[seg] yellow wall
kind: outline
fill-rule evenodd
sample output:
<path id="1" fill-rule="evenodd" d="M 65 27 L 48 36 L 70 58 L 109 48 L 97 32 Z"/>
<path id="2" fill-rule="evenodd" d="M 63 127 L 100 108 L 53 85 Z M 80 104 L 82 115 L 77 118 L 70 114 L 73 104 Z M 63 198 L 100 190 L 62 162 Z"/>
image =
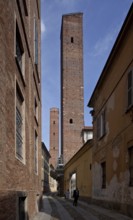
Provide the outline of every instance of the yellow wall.
<path id="1" fill-rule="evenodd" d="M 96 88 L 92 98 L 91 105 L 94 109 L 93 121 L 94 129 L 93 164 L 93 183 L 92 196 L 94 199 L 98 199 L 125 204 L 133 205 L 133 187 L 129 187 L 129 179 L 130 175 L 129 170 L 129 154 L 128 149 L 133 146 L 133 117 L 131 117 L 131 109 L 127 109 L 127 77 L 130 70 L 133 70 L 133 14 L 130 23 L 126 23 L 125 27 L 121 33 L 121 36 L 117 42 L 119 42 L 115 47 L 112 53 L 104 70 L 102 79 Z M 105 124 L 106 130 L 106 134 L 100 139 L 97 138 L 97 119 L 104 108 L 106 112 Z M 101 164 L 104 160 L 106 163 L 106 188 L 102 188 L 102 171 Z"/>
<path id="2" fill-rule="evenodd" d="M 92 172 L 91 168 L 92 160 L 92 141 L 88 141 L 72 158 L 65 166 L 64 171 L 64 186 L 65 192 L 68 188 L 71 191 L 70 182 L 71 177 L 73 173 L 76 173 L 76 187 L 78 187 L 80 194 L 81 197 L 91 197 L 92 185 Z M 71 194 L 73 192 L 70 192 L 70 193 Z"/>

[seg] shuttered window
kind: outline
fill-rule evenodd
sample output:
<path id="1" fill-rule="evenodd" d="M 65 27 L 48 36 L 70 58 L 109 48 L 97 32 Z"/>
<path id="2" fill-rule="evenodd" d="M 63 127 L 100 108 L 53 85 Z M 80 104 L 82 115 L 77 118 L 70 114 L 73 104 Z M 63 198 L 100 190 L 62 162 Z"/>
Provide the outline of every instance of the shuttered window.
<path id="1" fill-rule="evenodd" d="M 133 104 L 133 71 L 130 71 L 128 74 L 128 108 L 132 106 Z"/>
<path id="2" fill-rule="evenodd" d="M 97 121 L 97 138 L 99 139 L 105 135 L 106 131 L 106 126 L 105 115 L 105 111 L 106 110 L 102 111 L 100 115 L 98 116 Z"/>

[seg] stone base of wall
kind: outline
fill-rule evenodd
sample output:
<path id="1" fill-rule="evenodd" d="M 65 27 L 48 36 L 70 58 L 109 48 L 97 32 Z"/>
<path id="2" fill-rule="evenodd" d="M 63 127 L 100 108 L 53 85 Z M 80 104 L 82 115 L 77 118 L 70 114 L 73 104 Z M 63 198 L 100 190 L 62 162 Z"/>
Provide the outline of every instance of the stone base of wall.
<path id="1" fill-rule="evenodd" d="M 105 208 L 115 210 L 130 217 L 133 217 L 133 204 L 124 204 L 116 202 L 114 202 L 103 200 L 93 199 L 88 197 L 84 197 L 80 196 L 80 200 L 86 202 L 90 204 L 93 204 L 104 207 Z"/>
<path id="2" fill-rule="evenodd" d="M 16 193 L 14 192 L 5 192 L 1 191 L 0 194 L 0 219 L 3 220 L 12 220 L 16 219 Z"/>
<path id="3" fill-rule="evenodd" d="M 8 190 L 6 191 L 0 191 L 0 220 L 15 220 L 19 219 L 19 199 L 23 201 L 23 197 L 25 201 L 25 205 L 24 214 L 22 210 L 21 216 L 22 215 L 23 216 L 23 220 L 28 220 L 33 217 L 36 213 L 42 209 L 42 202 L 41 195 L 36 193 L 35 191 L 26 192 L 24 191 L 16 191 Z M 27 201 L 25 200 L 26 198 L 27 200 Z"/>

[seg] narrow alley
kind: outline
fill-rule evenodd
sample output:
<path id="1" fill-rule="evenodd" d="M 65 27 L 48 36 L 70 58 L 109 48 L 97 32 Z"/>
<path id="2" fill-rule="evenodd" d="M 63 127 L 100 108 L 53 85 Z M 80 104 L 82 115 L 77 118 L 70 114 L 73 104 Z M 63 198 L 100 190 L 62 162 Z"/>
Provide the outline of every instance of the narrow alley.
<path id="1" fill-rule="evenodd" d="M 66 200 L 66 199 L 62 197 L 50 196 L 45 196 L 47 195 L 43 196 L 42 207 L 41 211 L 32 219 L 35 220 L 73 220 L 71 219 L 80 220 L 132 220 L 132 218 L 128 217 L 113 210 L 109 210 L 98 206 L 79 201 L 78 204 L 78 206 L 73 206 L 73 201 L 69 199 L 70 200 Z"/>

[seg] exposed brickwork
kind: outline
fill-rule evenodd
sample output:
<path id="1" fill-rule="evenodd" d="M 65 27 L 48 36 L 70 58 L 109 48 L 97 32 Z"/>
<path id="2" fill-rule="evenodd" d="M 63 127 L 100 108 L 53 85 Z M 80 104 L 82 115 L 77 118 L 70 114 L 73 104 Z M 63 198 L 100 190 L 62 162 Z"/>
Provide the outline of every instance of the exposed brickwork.
<path id="1" fill-rule="evenodd" d="M 55 169 L 57 165 L 57 161 L 59 154 L 59 109 L 57 108 L 51 108 L 50 111 L 50 153 L 51 157 L 50 160 L 50 164 L 52 164 Z"/>
<path id="2" fill-rule="evenodd" d="M 83 84 L 83 48 L 82 17 L 82 13 L 78 13 L 74 14 L 69 14 L 62 17 L 61 40 L 61 152 L 64 158 L 64 163 L 66 163 L 78 150 L 82 145 L 82 141 L 81 132 L 84 125 L 84 108 L 83 89 L 84 91 Z"/>
<path id="3" fill-rule="evenodd" d="M 10 1 L 6 0 L 0 0 L 0 7 L 1 11 L 0 16 L 0 199 L 1 207 L 7 207 L 6 212 L 6 217 L 3 217 L 3 212 L 0 208 L 0 219 L 7 219 L 14 220 L 18 214 L 18 202 L 19 196 L 16 192 L 26 192 L 27 202 L 27 211 L 29 219 L 37 210 L 37 193 L 40 193 L 41 185 L 41 178 L 40 159 L 38 162 L 38 174 L 35 174 L 34 167 L 34 163 L 35 129 L 38 136 L 38 144 L 37 158 L 40 158 L 41 152 L 41 104 L 40 72 L 40 20 L 38 12 L 37 1 L 40 5 L 39 0 L 28 1 L 14 0 Z M 23 118 L 23 145 L 24 147 L 23 162 L 16 156 L 16 84 L 18 84 L 24 99 Z M 23 73 L 21 73 L 16 61 L 16 23 L 20 33 L 24 54 L 23 58 L 24 62 L 23 69 Z M 34 15 L 37 19 L 38 33 L 38 67 L 37 69 L 34 63 Z M 36 97 L 38 108 L 38 119 L 36 120 L 34 108 L 35 97 Z M 26 4 L 28 15 L 26 12 L 24 5 L 24 1 Z"/>

